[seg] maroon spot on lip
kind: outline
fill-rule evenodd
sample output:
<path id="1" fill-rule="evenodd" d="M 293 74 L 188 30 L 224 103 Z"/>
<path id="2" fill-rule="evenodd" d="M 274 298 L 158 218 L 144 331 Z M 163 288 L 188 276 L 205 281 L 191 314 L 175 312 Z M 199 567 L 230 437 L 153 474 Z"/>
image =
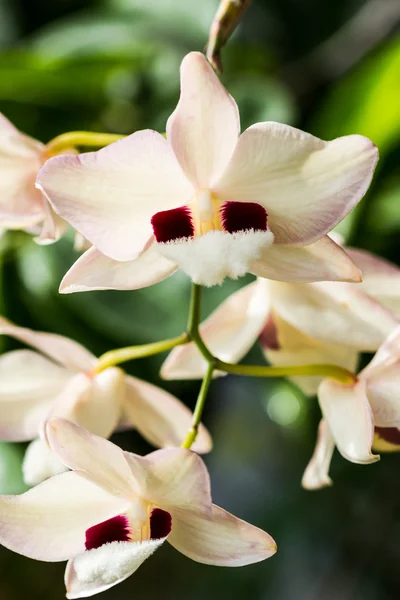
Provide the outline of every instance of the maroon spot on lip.
<path id="1" fill-rule="evenodd" d="M 122 515 L 119 515 L 96 525 L 86 530 L 85 546 L 86 550 L 91 550 L 99 547 L 107 543 L 118 541 L 130 541 L 130 533 L 129 522 L 126 516 Z"/>
<path id="2" fill-rule="evenodd" d="M 164 243 L 184 238 L 190 238 L 194 236 L 194 229 L 190 209 L 186 205 L 178 208 L 165 211 L 161 211 L 153 215 L 151 219 L 151 223 L 155 237 L 157 242 Z"/>
<path id="3" fill-rule="evenodd" d="M 392 444 L 396 445 L 400 445 L 400 432 L 398 428 L 392 427 L 375 427 L 375 431 L 379 436 L 379 437 Z"/>
<path id="4" fill-rule="evenodd" d="M 227 232 L 232 233 L 249 230 L 263 231 L 267 231 L 267 213 L 263 207 L 257 203 L 247 202 L 241 202 L 227 201 L 220 210 L 221 214 L 223 227 Z"/>
<path id="5" fill-rule="evenodd" d="M 259 340 L 263 349 L 266 350 L 279 350 L 280 346 L 278 338 L 278 333 L 276 325 L 272 314 L 270 314 L 262 332 L 259 337 Z"/>
<path id="6" fill-rule="evenodd" d="M 172 518 L 170 513 L 159 508 L 155 508 L 151 511 L 150 518 L 150 539 L 160 539 L 165 537 L 171 532 L 172 526 Z"/>

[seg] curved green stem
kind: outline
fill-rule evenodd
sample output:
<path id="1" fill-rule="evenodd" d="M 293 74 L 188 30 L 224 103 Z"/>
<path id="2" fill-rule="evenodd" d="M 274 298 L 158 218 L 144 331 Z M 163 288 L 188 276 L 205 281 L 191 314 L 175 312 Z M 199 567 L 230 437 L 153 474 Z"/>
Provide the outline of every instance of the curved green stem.
<path id="1" fill-rule="evenodd" d="M 181 445 L 182 448 L 190 449 L 196 439 L 198 433 L 198 429 L 202 418 L 202 415 L 211 381 L 214 368 L 213 362 L 209 362 L 199 393 L 193 415 L 191 427 L 188 432 L 185 439 Z"/>
<path id="2" fill-rule="evenodd" d="M 214 366 L 216 369 L 224 371 L 228 373 L 256 377 L 310 376 L 331 377 L 343 383 L 351 383 L 356 380 L 356 376 L 351 372 L 346 369 L 339 366 L 327 364 L 311 364 L 291 366 L 266 366 L 246 365 L 226 363 L 215 358 Z"/>
<path id="3" fill-rule="evenodd" d="M 214 362 L 215 358 L 203 341 L 199 332 L 202 287 L 196 284 L 192 284 L 192 289 L 189 312 L 187 328 L 187 332 L 190 338 L 195 344 L 207 362 Z"/>
<path id="4" fill-rule="evenodd" d="M 77 147 L 104 147 L 127 136 L 119 134 L 101 133 L 82 131 L 73 131 L 64 133 L 50 140 L 46 146 L 48 155 L 56 155 L 61 153 L 66 150 Z"/>
<path id="5" fill-rule="evenodd" d="M 152 343 L 141 345 L 125 347 L 109 351 L 99 357 L 95 372 L 99 372 L 109 367 L 134 359 L 136 359 L 153 355 L 166 351 L 168 351 L 179 345 L 189 342 L 189 337 L 187 333 L 182 333 L 180 336 Z"/>

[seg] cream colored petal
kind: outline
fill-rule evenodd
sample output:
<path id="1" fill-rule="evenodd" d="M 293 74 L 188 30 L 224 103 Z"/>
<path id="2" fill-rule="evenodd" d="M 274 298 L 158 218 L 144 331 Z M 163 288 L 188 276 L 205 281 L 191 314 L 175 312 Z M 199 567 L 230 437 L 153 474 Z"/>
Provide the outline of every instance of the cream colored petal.
<path id="1" fill-rule="evenodd" d="M 102 487 L 117 495 L 128 498 L 139 491 L 137 483 L 134 479 L 128 464 L 121 449 L 110 442 L 93 434 L 71 422 L 60 418 L 54 418 L 48 421 L 46 428 L 47 439 L 52 449 L 63 463 L 70 468 L 81 473 Z"/>
<path id="2" fill-rule="evenodd" d="M 19 441 L 33 440 L 39 434 L 41 427 L 58 395 L 68 383 L 71 373 L 31 350 L 17 350 L 5 354 L 0 357 L 0 439 L 4 440 Z"/>
<path id="3" fill-rule="evenodd" d="M 26 450 L 22 466 L 23 476 L 24 482 L 30 486 L 34 486 L 53 476 L 68 470 L 66 466 L 62 464 L 55 454 L 53 453 L 45 440 L 41 438 L 37 438 L 29 444 Z"/>
<path id="4" fill-rule="evenodd" d="M 34 559 L 53 562 L 62 561 L 85 551 L 85 533 L 88 528 L 126 511 L 129 504 L 76 473 L 68 472 L 53 477 L 23 494 L 15 496 L 0 496 L 0 543 L 15 552 Z"/>
<path id="5" fill-rule="evenodd" d="M 252 347 L 260 334 L 268 315 L 270 308 L 270 301 L 268 289 L 268 281 L 261 279 L 242 288 L 228 297 L 200 326 L 201 336 L 212 353 L 221 360 L 234 363 L 240 361 Z M 189 379 L 202 378 L 206 372 L 207 364 L 194 343 L 190 343 L 174 348 L 162 366 L 161 374 L 164 379 Z"/>
<path id="6" fill-rule="evenodd" d="M 250 272 L 258 276 L 274 280 L 296 283 L 305 283 L 319 281 L 353 281 L 357 282 L 361 280 L 361 275 L 360 271 L 349 258 L 343 249 L 326 235 L 316 242 L 307 246 L 289 246 L 281 244 L 274 244 L 262 251 L 260 258 L 252 263 L 250 267 Z"/>
<path id="7" fill-rule="evenodd" d="M 57 156 L 48 160 L 38 175 L 37 186 L 43 191 L 57 213 L 103 253 L 113 259 L 125 261 L 134 259 L 143 249 L 152 233 L 151 218 L 157 212 L 188 204 L 193 194 L 193 189 L 183 174 L 169 145 L 162 135 L 153 130 L 139 131 L 96 152 L 84 153 L 77 156 L 67 155 Z"/>
<path id="8" fill-rule="evenodd" d="M 313 490 L 320 489 L 324 487 L 333 485 L 328 473 L 332 457 L 335 447 L 335 443 L 326 421 L 321 420 L 318 429 L 318 436 L 314 452 L 307 466 L 302 479 L 302 487 L 309 490 Z"/>
<path id="9" fill-rule="evenodd" d="M 100 253 L 96 248 L 92 247 L 79 258 L 65 275 L 60 286 L 60 292 L 64 294 L 78 292 L 109 289 L 127 290 L 140 289 L 157 283 L 164 280 L 176 271 L 177 266 L 157 252 L 157 244 L 152 244 L 137 257 L 133 261 L 122 262 L 113 260 Z"/>
<path id="10" fill-rule="evenodd" d="M 200 511 L 187 510 L 173 512 L 172 518 L 173 522 L 172 530 L 168 540 L 176 549 L 193 560 L 206 564 L 222 566 L 243 566 L 264 560 L 272 556 L 276 551 L 276 544 L 270 535 L 264 531 L 236 517 L 219 507 L 213 505 L 211 514 Z"/>
<path id="11" fill-rule="evenodd" d="M 269 225 L 279 243 L 289 244 L 293 243 L 310 244 L 325 235 L 350 212 L 367 191 L 378 159 L 378 150 L 370 140 L 360 135 L 352 135 L 325 142 L 307 133 L 280 123 L 266 122 L 253 125 L 241 135 L 231 160 L 225 172 L 214 188 L 216 195 L 225 200 L 256 202 L 264 206 L 268 214 Z"/>
<path id="12" fill-rule="evenodd" d="M 96 358 L 80 344 L 70 339 L 63 336 L 51 333 L 35 331 L 30 329 L 17 326 L 6 319 L 0 316 L 0 335 L 7 335 L 35 348 L 59 363 L 69 369 L 78 371 L 85 370 L 90 370 L 96 365 Z"/>
<path id="13" fill-rule="evenodd" d="M 222 85 L 204 55 L 198 52 L 191 52 L 183 59 L 181 67 L 181 95 L 177 107 L 170 117 L 167 123 L 167 137 L 188 179 L 198 188 L 209 188 L 214 180 L 220 175 L 231 157 L 238 139 L 240 128 L 238 108 L 235 102 Z"/>
<path id="14" fill-rule="evenodd" d="M 192 413 L 182 402 L 161 388 L 134 377 L 125 376 L 125 394 L 123 408 L 123 415 L 124 423 L 128 422 L 137 429 L 149 442 L 158 447 L 180 446 L 190 428 L 192 419 Z M 211 451 L 212 446 L 212 439 L 204 426 L 200 425 L 198 435 L 192 449 L 196 452 L 202 453 Z"/>
<path id="15" fill-rule="evenodd" d="M 339 451 L 345 458 L 354 463 L 366 464 L 378 461 L 380 456 L 373 455 L 371 449 L 374 431 L 373 415 L 366 396 L 364 386 L 362 381 L 352 384 L 344 384 L 331 379 L 325 379 L 320 385 L 318 393 L 319 401 L 323 415 L 328 425 Z"/>
<path id="16" fill-rule="evenodd" d="M 340 366 L 355 372 L 358 363 L 359 353 L 354 349 L 340 344 L 328 344 L 309 337 L 282 319 L 274 313 L 273 320 L 276 330 L 278 349 L 268 347 L 268 339 L 264 343 L 264 335 L 261 336 L 261 342 L 266 358 L 270 364 L 276 366 L 318 364 L 330 364 Z M 301 376 L 289 378 L 307 395 L 315 395 L 323 378 L 314 376 Z"/>

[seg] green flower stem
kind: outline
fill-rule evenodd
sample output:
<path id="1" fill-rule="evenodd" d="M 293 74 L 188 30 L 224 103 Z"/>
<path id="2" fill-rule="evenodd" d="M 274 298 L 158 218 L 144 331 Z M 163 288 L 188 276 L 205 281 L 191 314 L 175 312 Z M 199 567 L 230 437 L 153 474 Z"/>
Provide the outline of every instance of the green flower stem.
<path id="1" fill-rule="evenodd" d="M 202 418 L 202 415 L 211 381 L 214 368 L 214 362 L 209 362 L 199 393 L 193 415 L 191 427 L 188 432 L 185 439 L 181 445 L 181 448 L 190 449 L 196 439 L 198 433 L 198 429 Z"/>
<path id="2" fill-rule="evenodd" d="M 75 131 L 71 132 L 67 132 L 54 138 L 46 145 L 48 155 L 56 155 L 61 153 L 66 150 L 77 147 L 101 147 L 106 146 L 125 137 L 124 135 L 107 133 L 101 133 L 82 131 Z"/>
<path id="3" fill-rule="evenodd" d="M 99 357 L 95 372 L 100 372 L 112 366 L 131 360 L 146 357 L 170 350 L 177 346 L 189 342 L 189 337 L 186 332 L 176 337 L 152 343 L 141 345 L 125 347 L 109 351 Z"/>
<path id="4" fill-rule="evenodd" d="M 187 332 L 190 340 L 194 342 L 206 361 L 214 363 L 215 358 L 205 344 L 202 339 L 199 332 L 202 287 L 196 284 L 192 284 L 192 288 L 187 328 Z"/>
<path id="5" fill-rule="evenodd" d="M 325 364 L 313 364 L 290 366 L 266 366 L 246 365 L 226 363 L 215 358 L 214 364 L 214 368 L 233 374 L 257 377 L 278 377 L 309 376 L 330 377 L 346 384 L 352 383 L 356 380 L 356 376 L 351 372 L 344 368 L 335 365 Z"/>

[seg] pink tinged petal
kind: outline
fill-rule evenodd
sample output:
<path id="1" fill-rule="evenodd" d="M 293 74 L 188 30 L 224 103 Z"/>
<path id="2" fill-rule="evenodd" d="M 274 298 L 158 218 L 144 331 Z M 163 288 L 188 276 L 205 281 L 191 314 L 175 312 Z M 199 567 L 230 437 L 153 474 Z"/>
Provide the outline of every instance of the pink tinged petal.
<path id="1" fill-rule="evenodd" d="M 161 243 L 157 245 L 158 251 L 166 258 L 177 265 L 191 278 L 194 283 L 208 287 L 221 284 L 226 277 L 237 279 L 249 272 L 251 264 L 260 257 L 264 249 L 271 246 L 273 242 L 273 234 L 269 231 L 251 230 L 239 231 L 232 234 L 222 231 L 216 230 L 192 239 L 178 240 L 173 242 Z"/>
<path id="2" fill-rule="evenodd" d="M 110 368 L 92 377 L 85 374 L 78 374 L 71 378 L 69 382 L 54 403 L 48 417 L 61 417 L 73 422 L 95 434 L 105 438 L 109 437 L 117 427 L 125 400 L 125 376 L 122 370 L 115 368 Z"/>
<path id="3" fill-rule="evenodd" d="M 378 461 L 380 457 L 372 454 L 371 449 L 374 431 L 373 415 L 366 396 L 364 386 L 362 381 L 352 384 L 343 384 L 330 379 L 325 379 L 320 385 L 318 393 L 321 409 L 339 451 L 345 458 L 354 463 L 366 464 Z"/>
<path id="4" fill-rule="evenodd" d="M 172 513 L 176 509 L 200 509 L 207 512 L 211 511 L 211 496 L 209 475 L 204 463 L 198 455 L 191 451 L 180 448 L 170 448 L 153 452 L 144 457 L 125 452 L 125 456 L 132 470 L 134 477 L 138 480 L 141 490 L 141 495 L 164 510 Z M 173 522 L 173 528 L 175 527 L 174 514 L 172 514 Z"/>
<path id="5" fill-rule="evenodd" d="M 149 442 L 158 447 L 180 446 L 191 425 L 192 417 L 191 411 L 179 400 L 164 390 L 149 383 L 133 377 L 125 376 L 125 396 L 123 406 L 123 413 L 124 423 L 128 422 L 140 432 Z M 212 447 L 212 439 L 204 426 L 200 425 L 197 438 L 193 446 L 193 450 L 200 453 L 209 452 Z"/>
<path id="6" fill-rule="evenodd" d="M 214 355 L 223 361 L 235 363 L 244 357 L 257 340 L 268 316 L 270 305 L 268 285 L 266 280 L 261 279 L 244 287 L 230 296 L 212 313 L 200 327 L 200 331 L 203 339 Z M 166 379 L 188 379 L 203 378 L 207 365 L 194 343 L 189 343 L 174 349 L 164 363 L 161 372 L 162 376 Z"/>
<path id="7" fill-rule="evenodd" d="M 341 366 L 354 372 L 357 366 L 359 355 L 357 351 L 342 344 L 328 344 L 309 337 L 273 313 L 270 318 L 275 324 L 278 343 L 278 349 L 263 346 L 265 356 L 270 364 L 276 366 L 314 364 L 331 364 Z M 301 376 L 290 378 L 306 395 L 315 395 L 322 378 L 314 376 L 310 377 Z"/>
<path id="8" fill-rule="evenodd" d="M 386 337 L 396 327 L 397 322 L 392 313 L 364 293 L 357 285 L 341 283 L 322 282 L 310 284 L 294 286 L 287 283 L 275 283 L 271 284 L 274 306 L 280 317 L 310 337 L 329 344 L 343 344 L 359 351 L 366 350 L 376 350 Z"/>
<path id="9" fill-rule="evenodd" d="M 110 289 L 127 290 L 139 289 L 153 285 L 165 279 L 175 272 L 177 268 L 175 264 L 163 257 L 157 250 L 156 244 L 152 244 L 134 260 L 125 262 L 115 261 L 100 253 L 97 249 L 93 247 L 86 251 L 75 263 L 65 275 L 60 286 L 60 292 L 65 294 L 79 292 Z"/>
<path id="10" fill-rule="evenodd" d="M 43 220 L 45 214 L 43 206 L 43 196 L 34 186 L 36 175 L 42 164 L 44 159 L 43 155 L 44 147 L 41 143 L 21 133 L 0 113 L 0 226 L 12 229 L 28 228 Z"/>
<path id="11" fill-rule="evenodd" d="M 400 268 L 386 260 L 378 256 L 376 256 L 364 250 L 350 248 L 345 250 L 361 270 L 363 274 L 363 279 L 361 287 L 365 292 L 378 301 L 398 316 L 400 316 Z"/>
<path id="12" fill-rule="evenodd" d="M 400 427 L 400 361 L 377 372 L 366 379 L 366 393 L 373 412 L 375 424 L 383 428 L 388 427 Z"/>
<path id="13" fill-rule="evenodd" d="M 33 240 L 40 245 L 47 245 L 58 241 L 66 232 L 68 228 L 68 223 L 56 214 L 54 212 L 49 203 L 44 199 L 44 208 L 46 216 L 42 224 L 40 234 Z"/>
<path id="14" fill-rule="evenodd" d="M 328 474 L 332 457 L 335 447 L 335 443 L 326 421 L 321 420 L 318 429 L 318 434 L 317 441 L 314 452 L 307 466 L 302 479 L 302 487 L 309 490 L 315 490 L 332 485 L 332 481 Z"/>
<path id="15" fill-rule="evenodd" d="M 398 364 L 400 360 L 400 325 L 397 325 L 384 341 L 369 364 L 362 370 L 362 376 L 365 380 L 379 375 L 379 373 Z"/>
<path id="16" fill-rule="evenodd" d="M 35 348 L 67 368 L 75 371 L 90 370 L 96 365 L 96 358 L 80 344 L 63 336 L 51 333 L 34 331 L 30 329 L 17 326 L 0 316 L 0 334 L 7 335 Z"/>
<path id="17" fill-rule="evenodd" d="M 80 472 L 97 484 L 117 495 L 125 497 L 131 497 L 133 493 L 138 492 L 138 487 L 127 462 L 121 449 L 110 442 L 93 434 L 66 420 L 58 418 L 54 418 L 48 421 L 46 428 L 47 439 L 52 449 L 61 461 L 72 470 Z"/>
<path id="18" fill-rule="evenodd" d="M 65 560 L 85 550 L 85 531 L 96 524 L 128 510 L 129 503 L 111 494 L 87 479 L 75 473 L 68 472 L 51 478 L 21 495 L 0 497 L 0 543 L 13 551 L 35 559 L 53 562 Z"/>
<path id="19" fill-rule="evenodd" d="M 361 281 L 361 272 L 350 259 L 344 250 L 328 237 L 324 236 L 318 241 L 303 247 L 274 244 L 262 250 L 260 257 L 251 264 L 250 272 L 258 276 L 274 280 L 297 283 L 305 283 L 319 281 Z"/>
<path id="20" fill-rule="evenodd" d="M 67 590 L 66 598 L 71 599 L 88 597 L 106 590 L 123 581 L 135 572 L 141 565 L 148 558 L 163 544 L 166 538 L 138 542 L 113 542 L 79 555 L 69 561 L 65 575 L 65 582 Z"/>
<path id="21" fill-rule="evenodd" d="M 142 251 L 152 233 L 151 216 L 160 211 L 188 204 L 193 194 L 193 189 L 183 174 L 167 141 L 155 131 L 145 130 L 135 133 L 96 152 L 86 153 L 76 156 L 58 156 L 48 160 L 38 175 L 37 185 L 51 202 L 56 212 L 68 222 L 103 253 L 113 259 L 123 261 L 132 260 Z"/>
<path id="22" fill-rule="evenodd" d="M 27 485 L 32 486 L 37 485 L 43 481 L 53 476 L 68 470 L 66 466 L 62 464 L 55 454 L 51 450 L 46 441 L 40 438 L 36 438 L 28 447 L 25 454 L 22 466 L 23 476 L 24 481 Z"/>
<path id="23" fill-rule="evenodd" d="M 267 559 L 276 552 L 276 544 L 270 535 L 262 530 L 232 515 L 221 508 L 213 505 L 211 514 L 193 510 L 177 511 L 173 513 L 173 528 L 168 540 L 172 546 L 185 555 L 194 560 L 205 564 L 234 567 L 247 565 Z"/>
<path id="24" fill-rule="evenodd" d="M 191 52 L 183 60 L 181 66 L 181 95 L 177 107 L 167 122 L 167 138 L 186 175 L 195 187 L 209 188 L 213 182 L 223 171 L 231 157 L 238 139 L 240 128 L 238 108 L 235 102 L 222 85 L 203 54 L 196 52 Z"/>
<path id="25" fill-rule="evenodd" d="M 42 424 L 46 418 L 55 399 L 65 386 L 71 377 L 71 373 L 38 354 L 29 350 L 17 350 L 5 354 L 0 357 L 0 440 L 21 441 L 30 440 L 38 436 Z"/>
<path id="26" fill-rule="evenodd" d="M 378 150 L 369 139 L 358 135 L 351 135 L 327 142 L 292 127 L 278 123 L 268 122 L 253 125 L 242 134 L 225 172 L 214 187 L 214 192 L 219 198 L 247 202 L 255 202 L 263 205 L 268 213 L 270 226 L 278 243 L 289 244 L 295 243 L 310 244 L 327 233 L 351 211 L 368 189 L 378 157 Z"/>

